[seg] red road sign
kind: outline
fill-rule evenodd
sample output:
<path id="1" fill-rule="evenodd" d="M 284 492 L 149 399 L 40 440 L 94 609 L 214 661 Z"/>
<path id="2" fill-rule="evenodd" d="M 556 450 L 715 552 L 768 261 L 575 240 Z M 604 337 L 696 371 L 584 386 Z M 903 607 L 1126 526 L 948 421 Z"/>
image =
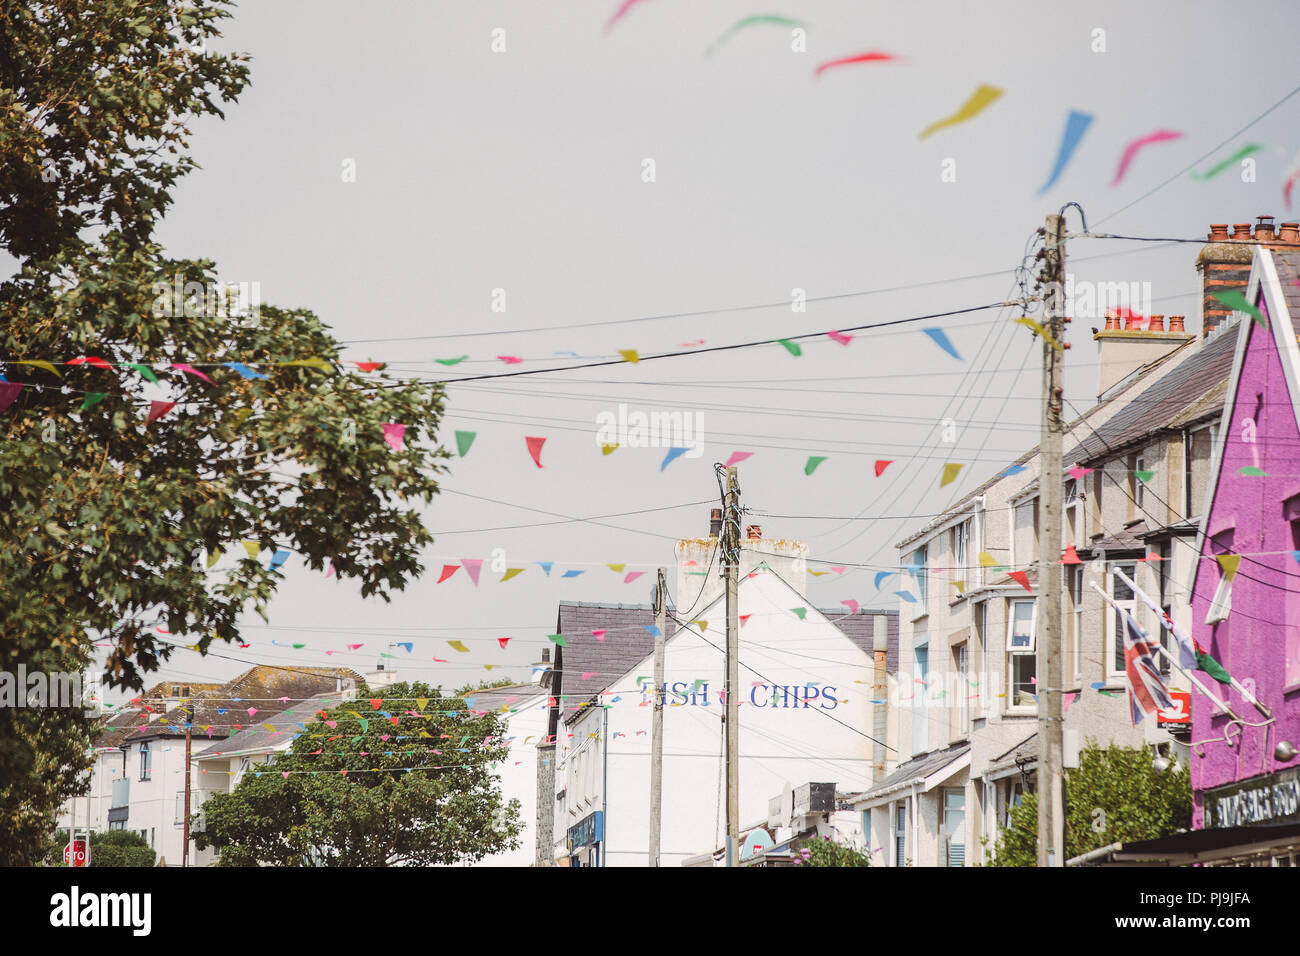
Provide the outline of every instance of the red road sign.
<path id="1" fill-rule="evenodd" d="M 77 839 L 69 842 L 64 851 L 64 864 L 78 867 L 88 866 L 88 850 L 85 839 Z"/>

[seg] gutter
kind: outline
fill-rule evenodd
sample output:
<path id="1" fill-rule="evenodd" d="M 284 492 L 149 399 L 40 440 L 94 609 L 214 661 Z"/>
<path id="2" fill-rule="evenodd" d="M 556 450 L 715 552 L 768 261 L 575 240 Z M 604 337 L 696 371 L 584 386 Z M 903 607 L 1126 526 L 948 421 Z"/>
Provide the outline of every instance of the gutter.
<path id="1" fill-rule="evenodd" d="M 1106 856 L 1122 848 L 1124 844 L 1121 842 L 1116 842 L 1109 845 L 1075 857 L 1066 861 L 1065 866 L 1075 866 L 1084 864 L 1098 858 Z"/>

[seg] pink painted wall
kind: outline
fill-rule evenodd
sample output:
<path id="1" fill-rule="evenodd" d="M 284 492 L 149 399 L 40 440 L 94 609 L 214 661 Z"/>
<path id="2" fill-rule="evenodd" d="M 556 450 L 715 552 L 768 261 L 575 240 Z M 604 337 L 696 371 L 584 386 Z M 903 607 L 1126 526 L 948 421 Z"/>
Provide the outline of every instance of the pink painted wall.
<path id="1" fill-rule="evenodd" d="M 1200 791 L 1297 765 L 1275 763 L 1272 753 L 1278 740 L 1289 740 L 1300 746 L 1300 564 L 1288 553 L 1300 544 L 1300 431 L 1273 334 L 1252 322 L 1215 495 L 1204 524 L 1205 538 L 1193 599 L 1194 639 L 1274 712 L 1275 725 L 1233 729 L 1231 747 L 1221 739 L 1229 718 L 1219 714 L 1198 692 L 1192 696 L 1192 742 L 1220 739 L 1192 748 L 1191 767 L 1193 790 Z M 1243 556 L 1233 583 L 1229 620 L 1212 625 L 1203 624 L 1222 573 L 1215 558 L 1214 536 L 1222 541 L 1231 531 L 1231 551 Z M 1203 684 L 1222 695 L 1238 716 L 1251 723 L 1263 723 L 1264 717 L 1237 692 L 1198 672 Z M 1202 827 L 1202 798 L 1196 793 L 1193 826 Z M 1242 476 L 1241 467 L 1262 467 L 1268 477 Z M 1262 296 L 1256 303 L 1272 323 Z M 1248 419 L 1254 423 L 1255 441 L 1250 443 Z"/>

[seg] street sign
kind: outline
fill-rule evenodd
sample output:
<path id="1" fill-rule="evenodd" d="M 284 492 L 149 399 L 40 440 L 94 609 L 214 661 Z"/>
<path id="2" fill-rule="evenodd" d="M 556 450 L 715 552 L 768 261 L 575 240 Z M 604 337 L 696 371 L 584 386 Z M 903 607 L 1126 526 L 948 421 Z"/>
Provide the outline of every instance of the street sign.
<path id="1" fill-rule="evenodd" d="M 70 840 L 64 849 L 64 859 L 65 865 L 80 867 L 88 866 L 89 858 L 89 851 L 85 839 Z"/>
<path id="2" fill-rule="evenodd" d="M 1190 692 L 1171 690 L 1170 695 L 1174 705 L 1171 709 L 1157 710 L 1157 726 L 1162 728 L 1167 727 L 1176 727 L 1190 724 Z"/>

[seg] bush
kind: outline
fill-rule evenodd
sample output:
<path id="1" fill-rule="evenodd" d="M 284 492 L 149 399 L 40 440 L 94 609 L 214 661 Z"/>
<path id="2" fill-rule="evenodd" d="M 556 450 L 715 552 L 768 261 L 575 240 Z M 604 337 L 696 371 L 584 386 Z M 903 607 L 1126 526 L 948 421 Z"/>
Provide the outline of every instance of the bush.
<path id="1" fill-rule="evenodd" d="M 852 847 L 840 844 L 829 837 L 820 837 L 813 840 L 799 851 L 799 855 L 795 860 L 795 865 L 814 867 L 869 867 L 871 863 L 869 854 Z"/>

